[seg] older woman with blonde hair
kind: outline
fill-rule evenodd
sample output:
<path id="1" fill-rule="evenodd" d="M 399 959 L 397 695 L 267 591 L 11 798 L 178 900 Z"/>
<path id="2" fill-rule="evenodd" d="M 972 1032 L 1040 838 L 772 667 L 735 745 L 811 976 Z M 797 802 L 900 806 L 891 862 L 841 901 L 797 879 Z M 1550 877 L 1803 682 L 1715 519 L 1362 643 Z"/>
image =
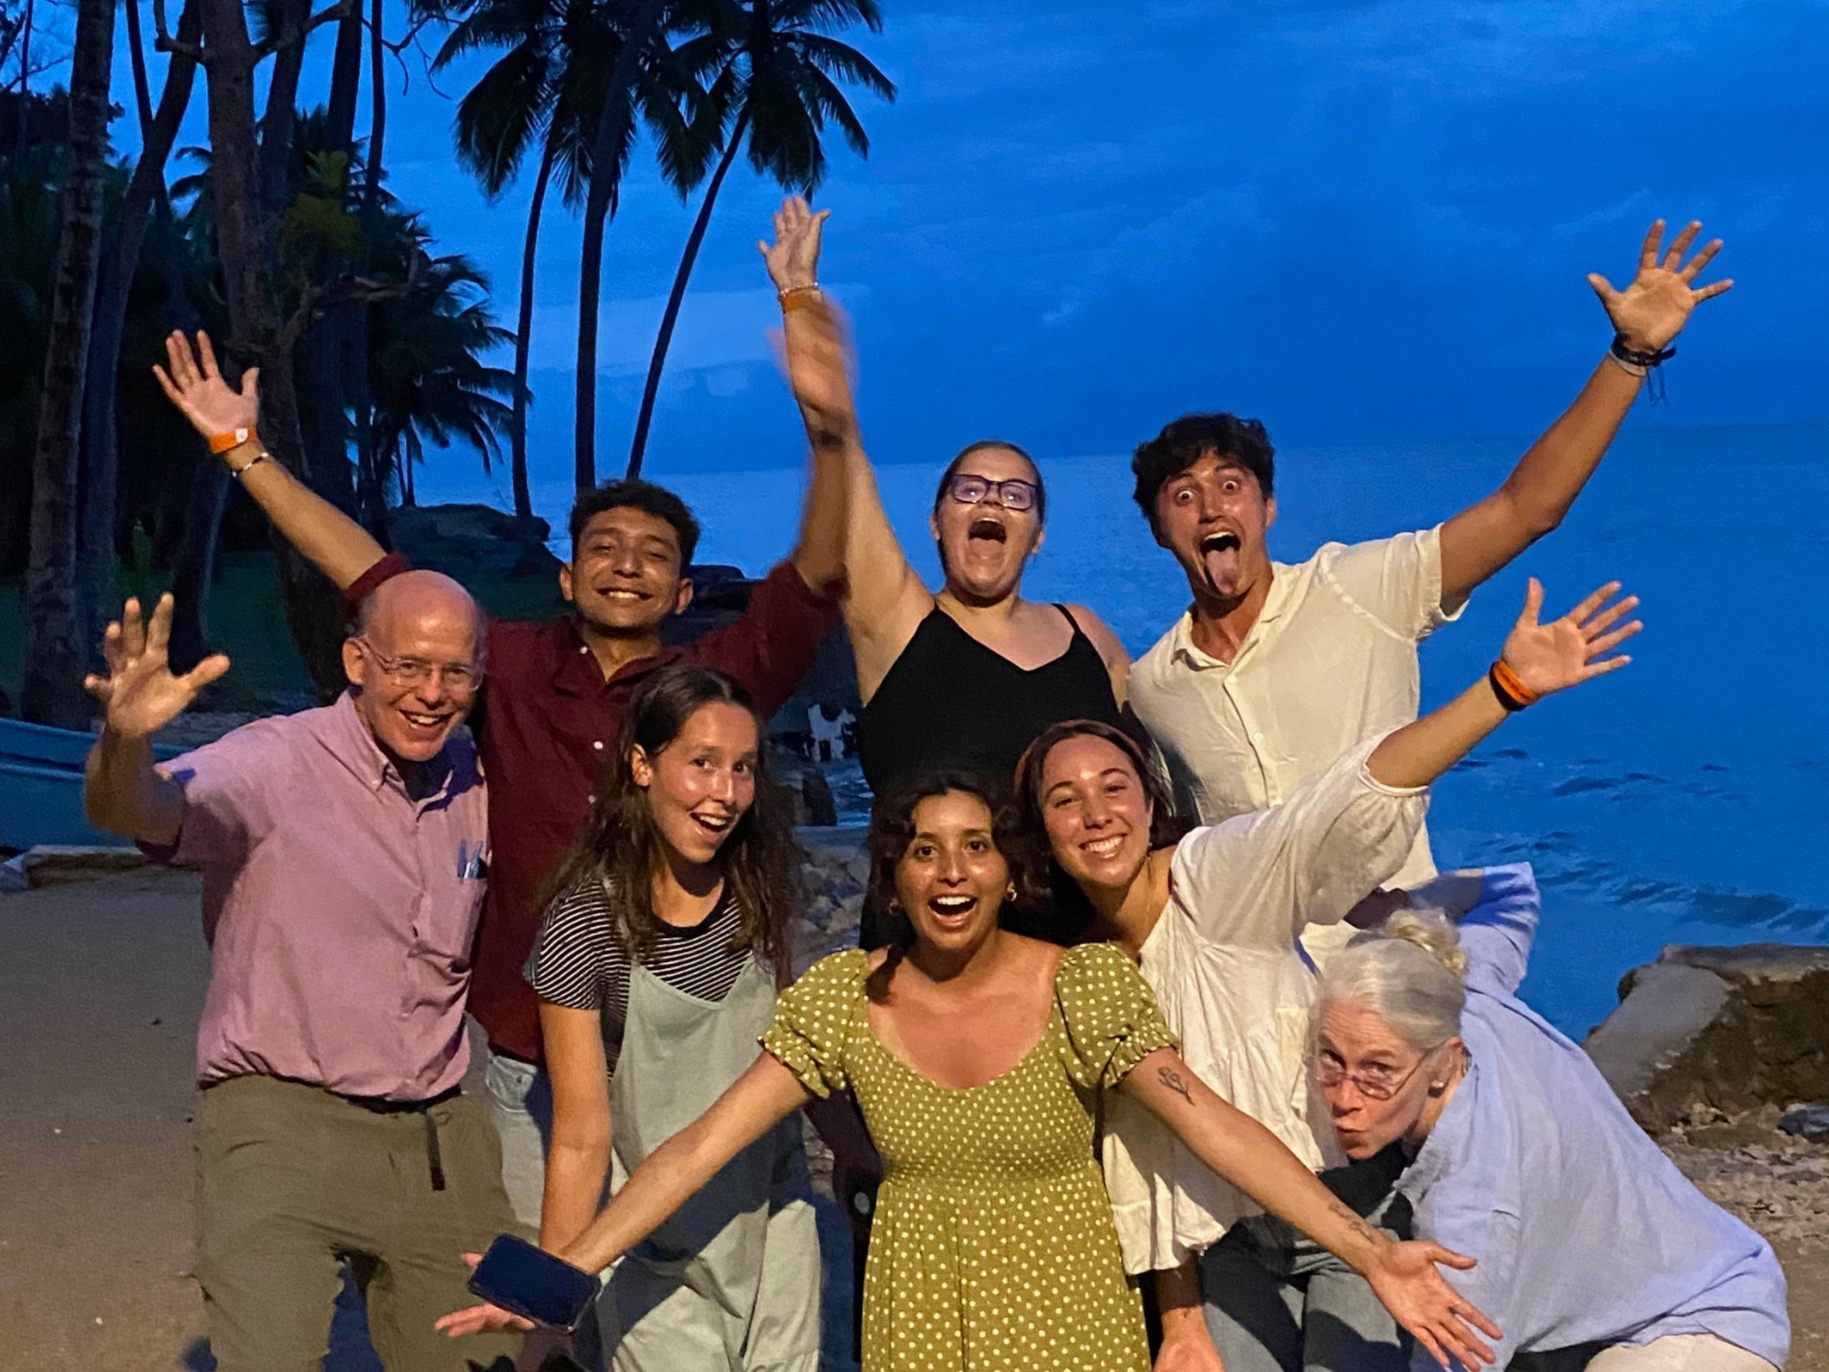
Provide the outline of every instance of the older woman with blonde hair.
<path id="1" fill-rule="evenodd" d="M 1443 877 L 1409 894 L 1422 913 L 1402 912 L 1354 940 L 1324 971 L 1317 991 L 1312 1070 L 1345 1153 L 1365 1158 L 1396 1142 L 1413 1157 L 1397 1188 L 1413 1207 L 1413 1233 L 1479 1259 L 1461 1289 L 1502 1327 L 1497 1363 L 1558 1372 L 1767 1372 L 1783 1364 L 1790 1344 L 1784 1279 L 1770 1247 L 1760 1236 L 1705 1198 L 1633 1121 L 1586 1054 L 1517 998 L 1538 924 L 1537 888 L 1527 864 Z"/>

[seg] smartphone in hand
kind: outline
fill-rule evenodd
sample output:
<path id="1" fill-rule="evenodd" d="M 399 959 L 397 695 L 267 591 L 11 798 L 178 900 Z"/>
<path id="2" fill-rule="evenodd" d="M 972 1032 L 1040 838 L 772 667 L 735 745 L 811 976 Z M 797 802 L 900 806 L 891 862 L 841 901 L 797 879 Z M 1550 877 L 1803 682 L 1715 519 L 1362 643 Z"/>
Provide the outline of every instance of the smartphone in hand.
<path id="1" fill-rule="evenodd" d="M 599 1291 L 599 1279 L 515 1236 L 506 1234 L 496 1237 L 471 1276 L 468 1289 L 485 1300 L 539 1324 L 568 1333 L 575 1329 L 589 1310 Z"/>

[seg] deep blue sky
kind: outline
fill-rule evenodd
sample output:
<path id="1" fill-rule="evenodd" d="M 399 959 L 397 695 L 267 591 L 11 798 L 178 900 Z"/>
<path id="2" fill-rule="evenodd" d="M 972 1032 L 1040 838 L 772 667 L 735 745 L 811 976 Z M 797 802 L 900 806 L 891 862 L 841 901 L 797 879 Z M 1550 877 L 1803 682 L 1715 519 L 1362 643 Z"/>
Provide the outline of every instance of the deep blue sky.
<path id="1" fill-rule="evenodd" d="M 1820 382 L 1829 291 L 1822 236 L 1829 227 L 1829 8 L 1815 0 L 1664 4 L 1603 0 L 1087 4 L 1087 0 L 883 0 L 886 33 L 853 35 L 902 89 L 894 106 L 859 99 L 874 151 L 866 163 L 835 142 L 822 202 L 834 208 L 824 273 L 857 320 L 867 432 L 878 460 L 938 460 L 969 439 L 995 433 L 1053 455 L 1126 450 L 1182 410 L 1225 407 L 1261 416 L 1284 444 L 1524 433 L 1543 427 L 1573 394 L 1610 334 L 1583 276 L 1598 269 L 1623 286 L 1648 221 L 1698 217 L 1728 241 L 1715 270 L 1740 284 L 1701 309 L 1669 370 L 1670 408 L 1635 423 L 1736 424 L 1829 418 Z M 727 182 L 680 322 L 651 450 L 660 468 L 778 465 L 797 459 L 797 427 L 764 338 L 775 309 L 753 245 L 779 192 L 741 168 Z M 620 467 L 659 313 L 693 213 L 658 183 L 642 151 L 608 241 L 603 319 L 600 468 Z M 493 275 L 498 313 L 512 324 L 528 182 L 488 205 L 451 158 L 451 109 L 414 64 L 406 93 L 394 68 L 388 163 L 393 191 L 426 214 L 445 249 L 469 252 Z M 548 214 L 534 319 L 536 478 L 569 473 L 578 223 L 564 212 Z M 452 96 L 467 84 L 457 71 L 437 83 Z M 131 100 L 123 58 L 116 99 Z"/>

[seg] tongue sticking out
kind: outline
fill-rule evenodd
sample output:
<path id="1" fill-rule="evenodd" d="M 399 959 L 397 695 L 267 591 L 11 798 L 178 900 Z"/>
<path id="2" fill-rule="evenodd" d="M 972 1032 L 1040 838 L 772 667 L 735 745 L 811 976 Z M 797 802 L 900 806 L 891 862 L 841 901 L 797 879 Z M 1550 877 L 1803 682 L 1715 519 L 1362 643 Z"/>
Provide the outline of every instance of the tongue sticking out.
<path id="1" fill-rule="evenodd" d="M 1222 597 L 1230 597 L 1236 594 L 1240 577 L 1240 549 L 1237 540 L 1228 536 L 1209 540 L 1202 547 L 1201 562 L 1210 586 L 1216 594 Z"/>

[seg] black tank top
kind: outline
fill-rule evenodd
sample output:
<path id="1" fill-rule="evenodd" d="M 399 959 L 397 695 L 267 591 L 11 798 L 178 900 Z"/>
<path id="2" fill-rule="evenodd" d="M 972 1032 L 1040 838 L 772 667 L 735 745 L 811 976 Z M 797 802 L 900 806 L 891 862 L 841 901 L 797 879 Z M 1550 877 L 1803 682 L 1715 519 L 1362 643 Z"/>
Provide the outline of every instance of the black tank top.
<path id="1" fill-rule="evenodd" d="M 1068 646 L 1060 656 L 1031 670 L 1022 668 L 975 639 L 937 606 L 926 616 L 861 713 L 857 727 L 858 752 L 866 780 L 877 795 L 911 774 L 938 766 L 965 766 L 1009 782 L 1022 751 L 1045 727 L 1064 720 L 1087 718 L 1122 727 L 1108 672 L 1099 653 L 1064 606 L 1055 605 L 1074 630 Z"/>

